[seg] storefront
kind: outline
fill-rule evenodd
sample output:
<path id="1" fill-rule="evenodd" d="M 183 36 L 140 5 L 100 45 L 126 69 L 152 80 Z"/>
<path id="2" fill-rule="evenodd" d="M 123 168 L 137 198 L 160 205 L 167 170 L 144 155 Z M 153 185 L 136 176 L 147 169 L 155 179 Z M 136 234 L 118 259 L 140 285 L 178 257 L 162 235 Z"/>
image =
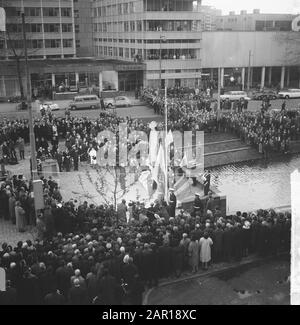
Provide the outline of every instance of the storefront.
<path id="1" fill-rule="evenodd" d="M 52 98 L 53 93 L 70 92 L 77 92 L 83 89 L 95 89 L 99 92 L 106 90 L 113 89 L 117 91 L 132 91 L 139 87 L 143 86 L 143 82 L 145 66 L 141 63 L 127 62 L 123 62 L 114 60 L 76 59 L 59 59 L 55 60 L 35 60 L 29 61 L 31 78 L 31 85 L 32 95 L 36 97 L 43 97 Z M 0 97 L 20 96 L 20 82 L 17 76 L 16 66 L 14 61 L 0 61 L 1 76 L 0 83 Z M 25 68 L 22 63 L 20 70 L 23 88 L 26 92 Z"/>

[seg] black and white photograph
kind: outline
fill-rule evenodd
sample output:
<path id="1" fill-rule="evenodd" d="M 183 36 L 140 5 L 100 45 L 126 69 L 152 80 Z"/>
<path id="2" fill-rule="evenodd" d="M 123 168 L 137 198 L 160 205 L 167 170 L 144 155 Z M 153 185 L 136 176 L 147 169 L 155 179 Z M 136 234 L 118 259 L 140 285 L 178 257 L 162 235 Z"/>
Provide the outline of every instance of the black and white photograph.
<path id="1" fill-rule="evenodd" d="M 200 319 L 201 305 L 300 305 L 300 109 L 300 0 L 240 0 L 0 0 L 0 305 L 11 306 L 55 306 L 93 306 L 100 320 L 121 320 L 133 323 L 139 319 L 158 320 Z"/>

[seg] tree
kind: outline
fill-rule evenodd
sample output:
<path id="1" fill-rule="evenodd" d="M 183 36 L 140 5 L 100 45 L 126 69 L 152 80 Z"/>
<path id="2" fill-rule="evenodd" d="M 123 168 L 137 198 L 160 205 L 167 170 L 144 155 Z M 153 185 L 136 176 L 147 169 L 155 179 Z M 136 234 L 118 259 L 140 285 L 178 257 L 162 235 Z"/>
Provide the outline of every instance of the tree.
<path id="1" fill-rule="evenodd" d="M 22 75 L 22 61 L 24 61 L 25 55 L 24 46 L 23 31 L 23 27 L 21 19 L 17 7 L 10 7 L 7 1 L 0 1 L 0 8 L 1 6 L 5 9 L 7 18 L 6 25 L 6 32 L 0 32 L 0 41 L 2 40 L 5 45 L 3 49 L 0 49 L 0 56 L 4 56 L 14 60 L 16 64 L 16 72 L 18 80 L 19 87 L 21 99 L 25 99 L 25 95 L 23 82 Z M 31 55 L 38 50 L 36 49 L 32 49 L 31 46 L 31 40 L 27 38 L 27 47 L 31 49 L 29 54 Z"/>
<path id="2" fill-rule="evenodd" d="M 124 195 L 128 193 L 131 187 L 136 183 L 137 179 L 137 173 L 134 174 L 124 168 L 120 167 L 108 167 L 96 167 L 96 178 L 88 171 L 86 171 L 86 175 L 88 180 L 95 188 L 104 202 L 109 205 L 113 203 L 115 210 L 118 202 L 122 199 Z M 131 175 L 135 175 L 134 179 L 132 179 Z"/>

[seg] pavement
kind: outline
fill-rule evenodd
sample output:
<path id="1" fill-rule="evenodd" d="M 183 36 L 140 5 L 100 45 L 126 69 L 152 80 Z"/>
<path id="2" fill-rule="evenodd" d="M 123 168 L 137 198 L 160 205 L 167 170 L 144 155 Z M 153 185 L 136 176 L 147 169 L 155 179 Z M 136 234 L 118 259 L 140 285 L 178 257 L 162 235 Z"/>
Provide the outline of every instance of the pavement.
<path id="1" fill-rule="evenodd" d="M 290 294 L 289 277 L 290 273 L 289 264 L 289 254 L 281 254 L 275 257 L 261 258 L 254 256 L 245 257 L 241 262 L 225 263 L 219 263 L 213 266 L 207 271 L 200 271 L 196 274 L 186 274 L 178 279 L 169 279 L 161 281 L 158 287 L 150 289 L 145 293 L 143 303 L 145 305 L 158 305 L 162 304 L 171 305 L 206 305 L 231 304 L 235 305 L 248 304 L 289 304 L 290 300 Z"/>

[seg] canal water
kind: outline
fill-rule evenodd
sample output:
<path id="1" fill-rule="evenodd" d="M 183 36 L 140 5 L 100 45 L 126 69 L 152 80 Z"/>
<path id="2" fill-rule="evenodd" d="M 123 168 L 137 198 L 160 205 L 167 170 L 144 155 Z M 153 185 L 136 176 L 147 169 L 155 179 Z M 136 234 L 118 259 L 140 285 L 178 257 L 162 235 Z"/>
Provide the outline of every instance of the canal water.
<path id="1" fill-rule="evenodd" d="M 260 209 L 265 209 L 289 206 L 291 205 L 291 173 L 300 168 L 300 155 L 295 155 L 291 156 L 285 156 L 277 158 L 271 162 L 266 163 L 262 161 L 234 164 L 212 169 L 212 178 L 211 185 L 216 187 L 222 194 L 227 196 L 227 213 L 236 213 L 236 211 L 248 211 Z"/>

